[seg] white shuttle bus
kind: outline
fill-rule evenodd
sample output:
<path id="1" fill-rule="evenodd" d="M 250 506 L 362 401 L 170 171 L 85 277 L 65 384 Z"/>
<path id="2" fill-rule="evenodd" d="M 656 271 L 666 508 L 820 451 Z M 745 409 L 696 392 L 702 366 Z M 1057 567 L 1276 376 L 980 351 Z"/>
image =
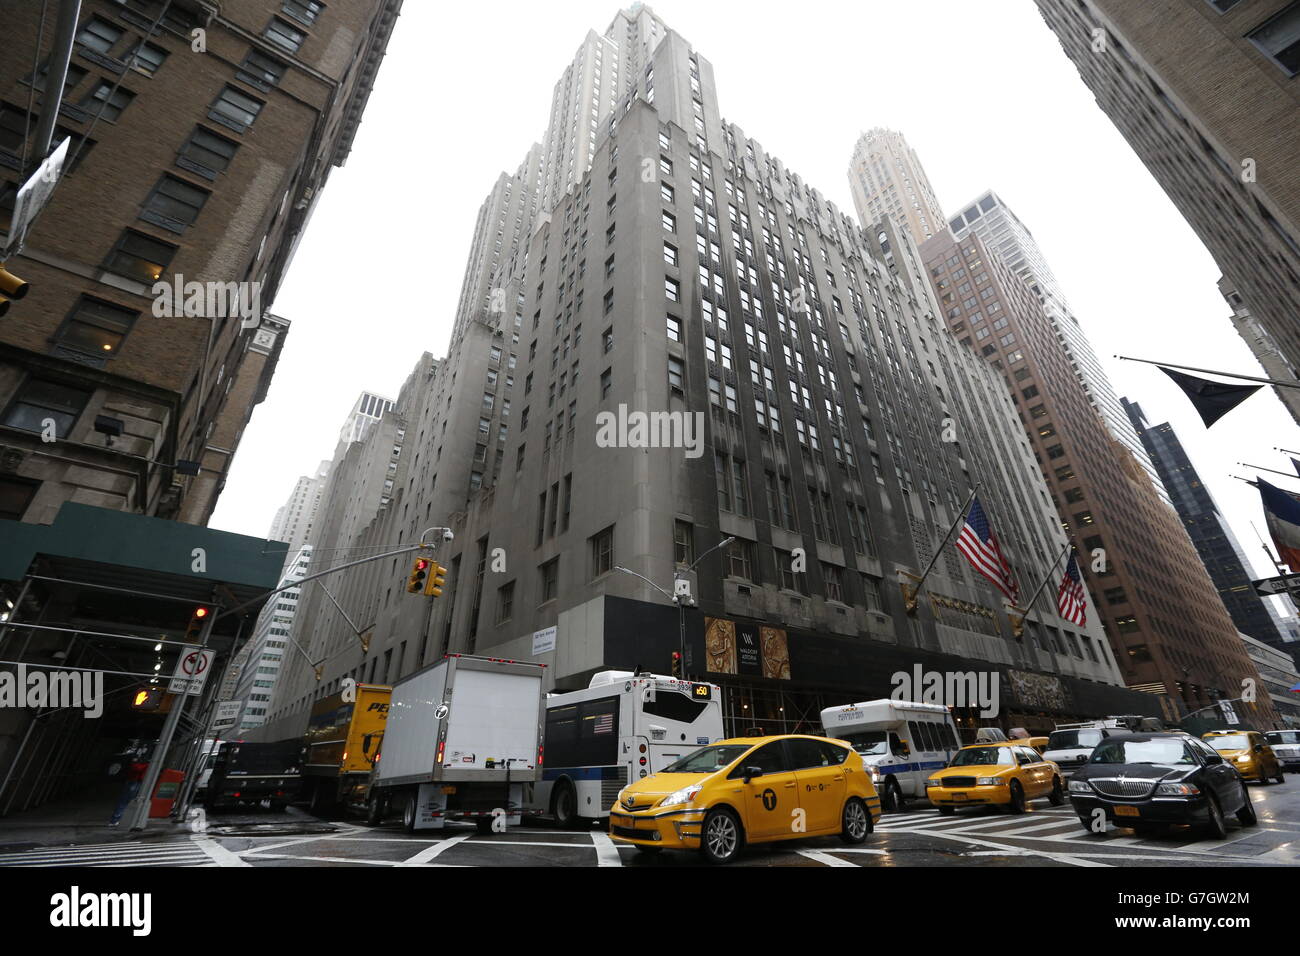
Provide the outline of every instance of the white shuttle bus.
<path id="1" fill-rule="evenodd" d="M 926 779 L 935 771 L 946 767 L 962 744 L 948 708 L 941 705 L 885 699 L 827 708 L 821 712 L 822 725 L 828 736 L 849 742 L 860 755 L 872 774 L 885 812 L 897 812 L 904 808 L 906 798 L 924 798 Z"/>
<path id="2" fill-rule="evenodd" d="M 553 815 L 559 827 L 575 826 L 580 819 L 605 820 L 622 787 L 649 774 L 724 736 L 719 686 L 657 675 L 613 670 L 595 673 L 587 689 L 547 696 L 542 780 L 534 786 L 532 809 Z"/>

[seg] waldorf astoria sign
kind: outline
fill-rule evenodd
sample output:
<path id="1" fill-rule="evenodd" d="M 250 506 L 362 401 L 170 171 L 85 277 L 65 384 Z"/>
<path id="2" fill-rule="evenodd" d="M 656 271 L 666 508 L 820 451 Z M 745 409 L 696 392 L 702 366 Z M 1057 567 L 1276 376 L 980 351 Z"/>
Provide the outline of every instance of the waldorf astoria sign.
<path id="1" fill-rule="evenodd" d="M 747 622 L 738 622 L 725 619 L 706 618 L 705 642 L 707 671 L 716 673 L 790 680 L 791 676 L 787 635 L 786 630 Z"/>

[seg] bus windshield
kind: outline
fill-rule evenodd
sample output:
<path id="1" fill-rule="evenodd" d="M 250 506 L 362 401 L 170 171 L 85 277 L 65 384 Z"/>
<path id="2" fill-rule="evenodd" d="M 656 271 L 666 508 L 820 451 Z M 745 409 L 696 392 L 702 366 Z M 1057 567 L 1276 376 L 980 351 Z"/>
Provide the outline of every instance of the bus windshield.
<path id="1" fill-rule="evenodd" d="M 842 734 L 836 739 L 842 739 L 851 744 L 856 752 L 862 755 L 884 755 L 888 753 L 888 733 L 884 731 L 866 731 L 850 734 Z"/>
<path id="2" fill-rule="evenodd" d="M 750 749 L 750 745 L 739 745 L 734 744 L 704 747 L 691 753 L 663 769 L 661 773 L 709 773 L 723 769 L 729 765 Z"/>

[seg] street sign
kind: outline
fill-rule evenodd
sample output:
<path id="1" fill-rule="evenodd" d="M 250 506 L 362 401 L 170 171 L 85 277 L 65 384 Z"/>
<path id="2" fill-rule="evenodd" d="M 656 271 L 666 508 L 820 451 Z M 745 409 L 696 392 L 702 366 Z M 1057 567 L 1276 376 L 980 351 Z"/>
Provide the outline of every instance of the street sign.
<path id="1" fill-rule="evenodd" d="M 244 701 L 223 701 L 218 703 L 213 724 L 211 729 L 216 732 L 233 728 L 238 724 L 244 705 Z"/>
<path id="2" fill-rule="evenodd" d="M 1219 706 L 1226 723 L 1231 726 L 1235 726 L 1239 724 L 1239 720 L 1231 703 L 1227 701 L 1220 701 Z"/>
<path id="3" fill-rule="evenodd" d="M 215 655 L 213 650 L 190 645 L 183 648 L 168 687 L 169 693 L 196 695 L 202 692 Z"/>
<path id="4" fill-rule="evenodd" d="M 15 254 L 21 249 L 28 229 L 47 203 L 60 178 L 70 145 L 70 138 L 65 138 L 16 193 L 9 234 L 0 260 L 6 259 Z"/>
<path id="5" fill-rule="evenodd" d="M 1262 596 L 1269 596 L 1289 593 L 1293 589 L 1300 593 L 1300 573 L 1293 573 L 1252 581 L 1256 593 Z"/>

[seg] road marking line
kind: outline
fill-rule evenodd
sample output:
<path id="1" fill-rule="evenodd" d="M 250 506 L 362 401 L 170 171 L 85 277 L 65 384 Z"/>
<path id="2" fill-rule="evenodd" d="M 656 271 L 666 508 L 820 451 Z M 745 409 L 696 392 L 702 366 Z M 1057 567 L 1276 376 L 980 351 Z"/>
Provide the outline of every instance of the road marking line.
<path id="1" fill-rule="evenodd" d="M 420 851 L 413 856 L 397 864 L 404 866 L 418 866 L 426 864 L 446 850 L 469 839 L 475 833 L 467 833 L 458 836 L 447 838 Z"/>
<path id="2" fill-rule="evenodd" d="M 802 849 L 797 851 L 797 854 L 820 863 L 826 866 L 855 867 L 858 865 L 850 861 L 840 859 L 827 852 L 816 850 Z"/>
<path id="3" fill-rule="evenodd" d="M 198 834 L 192 834 L 191 838 L 194 844 L 213 860 L 216 865 L 224 867 L 250 867 L 251 864 L 243 860 L 236 854 L 209 837 Z"/>
<path id="4" fill-rule="evenodd" d="M 598 866 L 615 866 L 619 867 L 623 865 L 618 849 L 607 834 L 594 830 L 591 835 L 596 850 L 598 861 Z"/>
<path id="5" fill-rule="evenodd" d="M 398 866 L 407 865 L 400 861 L 373 860 L 369 859 L 326 856 L 310 856 L 283 854 L 269 854 L 258 858 L 263 859 L 295 860 L 313 862 L 328 862 L 348 864 L 356 864 L 390 866 Z M 450 866 L 447 864 L 425 864 L 431 866 Z"/>
<path id="6" fill-rule="evenodd" d="M 1070 854 L 1041 850 L 1043 851 L 1031 851 L 1036 855 L 1077 866 L 1100 867 L 1108 867 L 1109 864 L 1087 860 Z M 1025 848 L 1012 847 L 986 840 L 982 840 L 974 837 L 958 835 L 951 835 L 945 832 L 933 832 L 934 836 L 944 839 L 948 839 L 991 848 L 1012 851 L 1018 851 Z"/>

